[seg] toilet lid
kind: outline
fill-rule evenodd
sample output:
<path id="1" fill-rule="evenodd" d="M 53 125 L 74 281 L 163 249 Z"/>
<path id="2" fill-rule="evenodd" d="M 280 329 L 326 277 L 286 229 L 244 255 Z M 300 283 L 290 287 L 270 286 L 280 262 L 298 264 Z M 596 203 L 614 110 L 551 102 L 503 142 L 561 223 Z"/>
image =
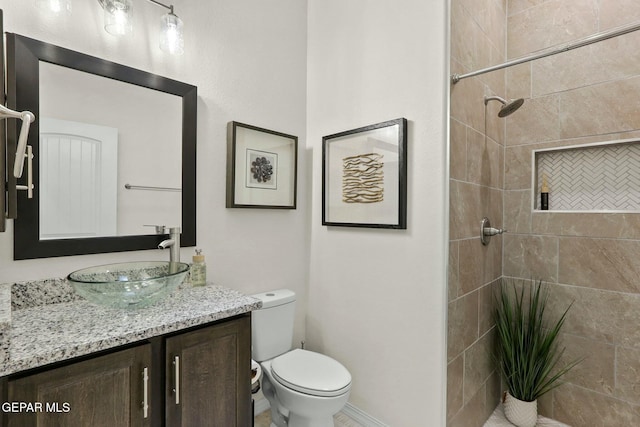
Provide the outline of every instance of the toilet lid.
<path id="1" fill-rule="evenodd" d="M 346 392 L 351 383 L 351 376 L 349 372 L 342 364 L 327 356 L 306 350 L 296 349 L 275 358 L 271 364 L 271 371 L 275 378 L 284 385 L 296 391 L 317 396 L 336 396 Z"/>

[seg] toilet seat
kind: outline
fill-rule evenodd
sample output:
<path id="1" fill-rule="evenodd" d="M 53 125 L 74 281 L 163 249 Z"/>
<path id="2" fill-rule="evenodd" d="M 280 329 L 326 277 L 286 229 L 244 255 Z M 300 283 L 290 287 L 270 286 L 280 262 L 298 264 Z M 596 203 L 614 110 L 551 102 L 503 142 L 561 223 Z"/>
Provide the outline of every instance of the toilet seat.
<path id="1" fill-rule="evenodd" d="M 271 371 L 275 379 L 285 386 L 296 391 L 310 395 L 326 397 L 338 396 L 347 392 L 351 383 L 351 376 L 349 372 L 342 364 L 327 356 L 306 350 L 295 349 L 289 352 L 277 357 L 271 361 Z"/>

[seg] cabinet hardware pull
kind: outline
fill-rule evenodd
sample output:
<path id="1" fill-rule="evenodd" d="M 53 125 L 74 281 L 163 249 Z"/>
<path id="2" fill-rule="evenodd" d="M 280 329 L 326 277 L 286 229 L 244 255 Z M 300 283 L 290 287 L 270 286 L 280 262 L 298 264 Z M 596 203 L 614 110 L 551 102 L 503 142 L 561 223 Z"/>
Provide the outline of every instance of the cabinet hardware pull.
<path id="1" fill-rule="evenodd" d="M 173 361 L 175 376 L 175 387 L 173 391 L 174 391 L 175 397 L 175 404 L 178 405 L 180 404 L 180 360 L 179 356 L 175 356 Z"/>
<path id="2" fill-rule="evenodd" d="M 148 400 L 148 383 L 149 379 L 148 372 L 148 368 L 144 366 L 143 373 L 143 406 L 142 404 L 143 410 L 143 416 L 145 419 L 148 418 L 148 411 L 149 407 Z"/>

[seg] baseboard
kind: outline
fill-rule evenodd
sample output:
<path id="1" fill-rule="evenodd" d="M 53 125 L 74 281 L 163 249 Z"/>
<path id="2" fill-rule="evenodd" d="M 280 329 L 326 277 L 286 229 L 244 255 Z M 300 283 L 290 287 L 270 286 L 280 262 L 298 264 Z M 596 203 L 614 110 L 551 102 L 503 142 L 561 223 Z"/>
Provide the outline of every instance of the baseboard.
<path id="1" fill-rule="evenodd" d="M 364 427 L 389 427 L 389 426 L 378 420 L 356 407 L 349 403 L 347 403 L 341 412 Z M 257 415 L 265 411 L 270 409 L 270 404 L 266 398 L 262 397 L 254 401 L 254 415 Z"/>
<path id="2" fill-rule="evenodd" d="M 389 427 L 389 426 L 378 420 L 356 407 L 349 403 L 348 402 L 342 410 L 343 413 L 361 425 L 365 427 Z"/>

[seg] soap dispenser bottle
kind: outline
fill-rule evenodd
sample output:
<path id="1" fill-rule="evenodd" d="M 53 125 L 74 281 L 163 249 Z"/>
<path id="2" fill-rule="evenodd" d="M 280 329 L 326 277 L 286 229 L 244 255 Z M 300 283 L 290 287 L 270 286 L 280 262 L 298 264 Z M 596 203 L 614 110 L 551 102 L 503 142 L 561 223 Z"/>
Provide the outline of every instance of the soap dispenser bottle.
<path id="1" fill-rule="evenodd" d="M 196 249 L 196 254 L 192 258 L 192 263 L 190 275 L 191 277 L 191 282 L 193 286 L 204 286 L 206 283 L 206 269 L 205 258 L 200 249 Z"/>

